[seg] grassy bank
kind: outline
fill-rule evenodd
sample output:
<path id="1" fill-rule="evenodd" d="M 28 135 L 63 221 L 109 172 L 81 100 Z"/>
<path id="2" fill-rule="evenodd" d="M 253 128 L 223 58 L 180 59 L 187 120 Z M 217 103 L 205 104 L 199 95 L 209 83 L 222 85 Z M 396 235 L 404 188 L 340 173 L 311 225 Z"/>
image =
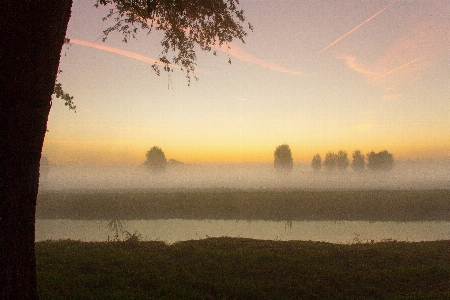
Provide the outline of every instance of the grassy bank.
<path id="1" fill-rule="evenodd" d="M 40 242 L 36 244 L 39 293 L 42 299 L 450 299 L 450 241 L 425 242 L 417 243 L 389 242 L 366 244 L 341 245 L 313 242 L 291 241 L 287 242 L 226 238 L 213 238 L 204 240 L 180 242 L 169 246 L 161 242 L 120 242 L 86 243 L 70 241 Z"/>
<path id="2" fill-rule="evenodd" d="M 379 221 L 450 221 L 450 190 L 340 190 L 336 191 L 318 190 L 254 190 L 224 189 L 168 189 L 166 190 L 136 190 L 66 191 L 41 191 L 38 198 L 37 218 L 50 219 L 170 219 L 174 218 L 187 219 L 222 219 L 291 221 L 302 220 L 356 220 Z"/>

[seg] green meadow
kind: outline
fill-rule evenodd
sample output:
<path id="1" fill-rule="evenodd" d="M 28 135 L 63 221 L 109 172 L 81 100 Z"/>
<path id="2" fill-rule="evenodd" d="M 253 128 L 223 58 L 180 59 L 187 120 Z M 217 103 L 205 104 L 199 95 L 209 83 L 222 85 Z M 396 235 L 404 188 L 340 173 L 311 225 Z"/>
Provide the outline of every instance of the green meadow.
<path id="1" fill-rule="evenodd" d="M 159 242 L 141 242 L 132 236 L 128 241 L 118 242 L 49 241 L 36 243 L 38 286 L 41 299 L 274 299 L 450 299 L 450 241 L 442 241 L 413 243 L 399 242 L 361 243 L 341 245 L 319 242 L 293 241 L 271 241 L 231 238 L 212 238 L 201 240 L 180 242 L 170 245 Z"/>

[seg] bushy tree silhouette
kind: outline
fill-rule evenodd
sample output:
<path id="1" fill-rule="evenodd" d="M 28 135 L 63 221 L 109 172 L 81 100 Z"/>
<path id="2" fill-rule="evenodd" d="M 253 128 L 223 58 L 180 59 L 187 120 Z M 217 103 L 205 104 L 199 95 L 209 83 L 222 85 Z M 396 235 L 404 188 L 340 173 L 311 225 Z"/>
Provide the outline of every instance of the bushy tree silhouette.
<path id="1" fill-rule="evenodd" d="M 293 169 L 293 161 L 292 154 L 290 148 L 287 144 L 283 144 L 283 145 L 278 146 L 274 152 L 274 166 L 276 170 L 284 173 L 288 173 L 292 171 Z"/>
<path id="2" fill-rule="evenodd" d="M 328 152 L 325 157 L 323 164 L 324 167 L 329 171 L 331 171 L 335 169 L 337 165 L 337 156 L 336 154 L 332 152 Z"/>
<path id="3" fill-rule="evenodd" d="M 366 170 L 365 169 L 365 157 L 360 150 L 355 150 L 352 155 L 352 164 L 351 166 L 353 170 L 358 172 Z"/>
<path id="4" fill-rule="evenodd" d="M 146 154 L 146 160 L 145 164 L 149 171 L 156 173 L 160 173 L 166 169 L 167 161 L 164 153 L 160 147 L 156 146 L 153 146 Z"/>
<path id="5" fill-rule="evenodd" d="M 341 171 L 345 171 L 349 165 L 349 161 L 348 156 L 346 151 L 341 150 L 337 153 L 336 158 L 336 165 L 337 169 Z"/>
<path id="6" fill-rule="evenodd" d="M 319 171 L 322 167 L 322 158 L 321 158 L 320 154 L 315 154 L 313 158 L 311 164 L 312 167 L 314 171 Z"/>
<path id="7" fill-rule="evenodd" d="M 368 166 L 367 164 L 368 169 L 376 171 L 389 171 L 393 168 L 394 162 L 393 155 L 386 150 L 377 153 L 373 152 L 373 151 L 368 154 L 367 153 Z"/>

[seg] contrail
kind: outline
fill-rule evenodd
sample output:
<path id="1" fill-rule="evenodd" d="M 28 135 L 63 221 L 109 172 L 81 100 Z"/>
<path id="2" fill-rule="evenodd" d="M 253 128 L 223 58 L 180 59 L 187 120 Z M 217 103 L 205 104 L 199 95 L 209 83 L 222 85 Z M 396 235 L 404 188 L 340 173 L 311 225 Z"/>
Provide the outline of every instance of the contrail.
<path id="1" fill-rule="evenodd" d="M 110 52 L 130 58 L 145 62 L 147 63 L 163 65 L 163 63 L 159 61 L 139 54 L 132 52 L 126 51 L 119 49 L 110 47 L 103 45 L 93 43 L 71 38 L 69 43 L 72 43 L 84 46 L 93 48 Z M 178 68 L 180 67 L 173 65 L 169 65 L 172 67 Z"/>
<path id="2" fill-rule="evenodd" d="M 141 61 L 152 64 L 164 65 L 163 63 L 157 60 L 136 53 L 123 50 L 117 48 L 109 47 L 104 45 L 98 44 L 76 39 L 71 38 L 70 43 L 84 46 L 113 53 Z M 240 48 L 236 45 L 234 45 L 228 53 L 233 56 L 241 60 L 245 61 L 276 71 L 284 73 L 289 73 L 295 75 L 305 75 L 302 73 L 297 71 L 284 68 L 275 64 L 266 62 L 251 55 L 247 53 Z M 196 68 L 195 72 L 198 73 L 211 75 L 211 72 L 210 72 Z M 176 68 L 181 69 L 181 67 L 173 64 L 168 64 L 172 68 Z M 226 52 L 224 49 L 218 48 L 220 50 Z"/>
<path id="3" fill-rule="evenodd" d="M 215 48 L 234 57 L 240 60 L 244 61 L 275 71 L 283 73 L 287 73 L 293 75 L 306 76 L 303 73 L 298 71 L 289 69 L 276 64 L 265 61 L 252 55 L 234 43 L 230 43 L 230 49 L 224 49 L 224 47 L 217 47 Z"/>
<path id="4" fill-rule="evenodd" d="M 81 40 L 75 39 L 70 38 L 70 43 L 84 46 L 94 48 L 100 50 L 106 51 L 120 55 L 130 58 L 138 60 L 143 62 L 165 66 L 165 64 L 158 60 L 148 57 L 132 52 L 127 51 L 116 48 L 106 46 Z M 206 71 L 196 68 L 195 71 L 197 73 L 211 75 L 211 72 Z M 181 69 L 179 65 L 169 64 L 170 67 L 173 68 Z"/>
<path id="5" fill-rule="evenodd" d="M 319 54 L 331 47 L 350 34 L 372 19 L 391 6 L 395 3 L 399 1 L 400 0 L 396 0 L 369 18 L 363 22 L 341 37 L 319 52 L 316 54 Z"/>
<path id="6" fill-rule="evenodd" d="M 409 62 L 388 72 L 373 79 L 376 80 L 377 80 L 383 77 L 387 76 L 387 75 L 392 73 L 409 65 L 424 58 L 426 56 L 423 56 L 419 58 Z"/>

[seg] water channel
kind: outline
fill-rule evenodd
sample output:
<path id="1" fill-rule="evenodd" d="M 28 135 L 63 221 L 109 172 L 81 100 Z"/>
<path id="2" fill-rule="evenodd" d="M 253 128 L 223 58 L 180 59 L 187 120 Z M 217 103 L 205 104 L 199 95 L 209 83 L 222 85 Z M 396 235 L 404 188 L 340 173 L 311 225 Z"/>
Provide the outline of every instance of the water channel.
<path id="1" fill-rule="evenodd" d="M 375 242 L 386 240 L 408 241 L 413 242 L 422 241 L 445 240 L 450 239 L 450 222 L 425 221 L 421 222 L 379 222 L 357 221 L 294 221 L 290 222 L 262 221 L 228 220 L 190 220 L 180 219 L 115 221 L 52 219 L 37 219 L 36 224 L 36 241 L 66 239 L 86 241 L 103 241 L 112 240 L 117 237 L 121 240 L 125 239 L 128 234 L 136 234 L 143 240 L 157 240 L 172 243 L 180 241 L 224 236 L 272 240 L 291 240 L 322 241 L 334 243 Z"/>

